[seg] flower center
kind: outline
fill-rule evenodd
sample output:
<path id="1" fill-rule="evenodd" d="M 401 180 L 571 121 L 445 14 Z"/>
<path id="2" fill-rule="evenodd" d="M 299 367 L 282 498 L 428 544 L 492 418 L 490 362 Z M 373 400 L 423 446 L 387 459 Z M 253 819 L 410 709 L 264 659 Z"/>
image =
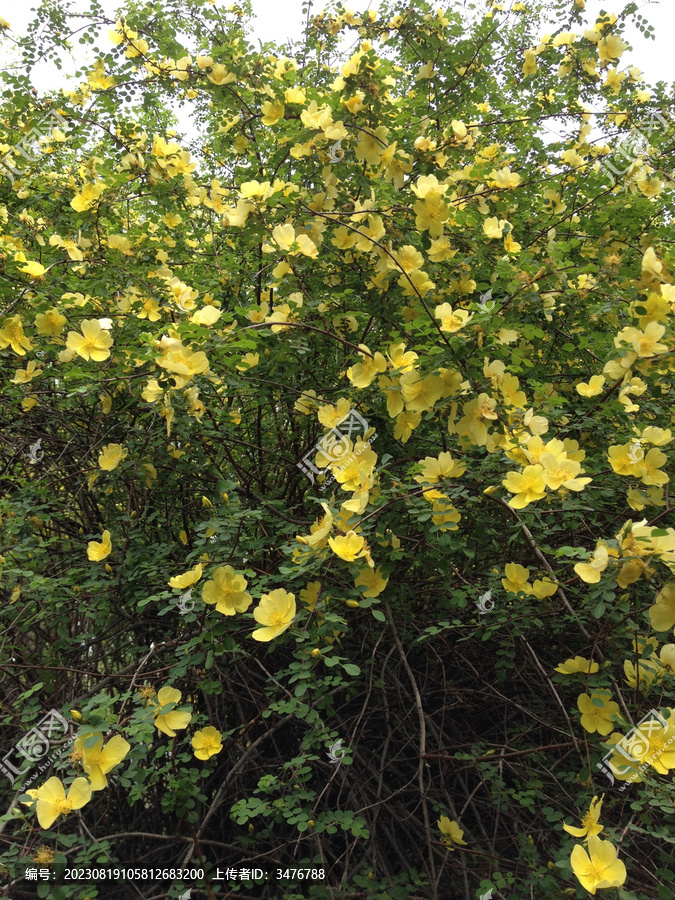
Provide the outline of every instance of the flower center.
<path id="1" fill-rule="evenodd" d="M 589 874 L 590 876 L 596 883 L 605 880 L 605 865 L 599 861 L 591 859 L 591 862 Z"/>
<path id="2" fill-rule="evenodd" d="M 58 815 L 66 814 L 71 811 L 71 807 L 70 802 L 66 799 L 58 799 L 53 802 Z"/>

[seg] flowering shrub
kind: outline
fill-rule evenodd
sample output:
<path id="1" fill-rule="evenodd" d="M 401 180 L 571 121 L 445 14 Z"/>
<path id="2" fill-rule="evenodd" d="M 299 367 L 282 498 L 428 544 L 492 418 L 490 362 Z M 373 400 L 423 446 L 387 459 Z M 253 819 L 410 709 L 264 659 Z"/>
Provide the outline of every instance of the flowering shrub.
<path id="1" fill-rule="evenodd" d="M 391 2 L 359 15 L 335 4 L 308 14 L 303 45 L 254 49 L 246 9 L 201 0 L 132 7 L 111 21 L 98 5 L 76 14 L 57 1 L 42 4 L 24 38 L 0 18 L 0 37 L 21 64 L 2 73 L 0 219 L 0 364 L 2 379 L 0 514 L 2 726 L 0 884 L 15 897 L 34 896 L 16 873 L 27 866 L 143 866 L 170 871 L 199 867 L 205 897 L 230 896 L 238 880 L 216 875 L 225 866 L 263 866 L 271 878 L 249 888 L 264 897 L 519 898 L 603 895 L 624 900 L 672 900 L 675 749 L 675 527 L 669 493 L 675 339 L 672 224 L 672 91 L 648 87 L 621 37 L 637 6 L 587 19 L 584 0 L 487 4 L 487 11 Z M 72 85 L 38 96 L 29 74 L 38 58 L 63 59 L 77 33 L 85 60 Z M 99 886 L 37 884 L 40 897 L 107 896 Z M 177 899 L 191 886 L 181 876 L 160 877 L 149 892 Z M 320 873 L 302 885 L 297 869 Z"/>

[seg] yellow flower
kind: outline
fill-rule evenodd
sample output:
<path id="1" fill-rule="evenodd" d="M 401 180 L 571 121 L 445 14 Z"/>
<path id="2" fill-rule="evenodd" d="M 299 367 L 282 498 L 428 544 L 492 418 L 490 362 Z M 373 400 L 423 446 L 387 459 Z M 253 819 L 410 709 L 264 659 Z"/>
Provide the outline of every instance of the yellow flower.
<path id="1" fill-rule="evenodd" d="M 619 475 L 639 477 L 646 471 L 643 461 L 644 453 L 636 442 L 632 444 L 616 445 L 611 445 L 608 449 L 608 458 L 614 472 Z"/>
<path id="2" fill-rule="evenodd" d="M 372 166 L 377 165 L 380 161 L 386 146 L 386 137 L 388 133 L 388 129 L 384 126 L 380 126 L 373 131 L 375 132 L 359 131 L 360 136 L 355 148 L 355 152 L 357 159 L 366 161 Z"/>
<path id="3" fill-rule="evenodd" d="M 36 261 L 28 261 L 25 266 L 18 270 L 36 279 L 41 278 L 44 274 L 46 268 Z"/>
<path id="4" fill-rule="evenodd" d="M 103 746 L 103 735 L 95 733 L 81 735 L 74 741 L 74 750 L 83 752 L 83 769 L 88 774 L 92 791 L 103 790 L 107 785 L 106 775 L 125 758 L 130 749 L 130 744 L 120 735 L 114 736 Z"/>
<path id="5" fill-rule="evenodd" d="M 563 823 L 564 830 L 575 837 L 579 837 L 586 838 L 592 835 L 597 835 L 603 830 L 603 826 L 599 825 L 599 820 L 603 799 L 598 800 L 598 796 L 594 796 L 590 804 L 589 810 L 582 819 L 582 827 L 578 828 Z M 582 697 L 588 696 L 584 694 Z"/>
<path id="6" fill-rule="evenodd" d="M 104 90 L 110 87 L 115 86 L 116 82 L 112 76 L 105 76 L 105 69 L 103 60 L 99 58 L 96 62 L 93 69 L 87 73 L 87 79 L 90 87 L 94 90 Z"/>
<path id="7" fill-rule="evenodd" d="M 510 563 L 505 566 L 505 578 L 502 579 L 502 585 L 508 592 L 516 594 L 522 591 L 529 594 L 531 587 L 529 583 L 529 570 L 518 564 Z"/>
<path id="8" fill-rule="evenodd" d="M 465 310 L 459 309 L 453 312 L 452 306 L 447 302 L 437 306 L 434 311 L 434 317 L 441 320 L 440 330 L 449 333 L 454 333 L 460 330 L 471 320 L 472 316 Z"/>
<path id="9" fill-rule="evenodd" d="M 16 315 L 4 321 L 2 330 L 0 328 L 0 349 L 6 349 L 9 345 L 15 354 L 21 356 L 25 355 L 26 350 L 32 350 L 32 345 L 29 339 L 24 335 L 22 322 L 20 316 Z"/>
<path id="10" fill-rule="evenodd" d="M 83 212 L 89 209 L 103 191 L 103 184 L 86 183 L 79 194 L 76 194 L 70 203 L 71 207 L 78 212 Z"/>
<path id="11" fill-rule="evenodd" d="M 102 533 L 102 542 L 90 541 L 88 544 L 87 554 L 90 561 L 100 561 L 106 558 L 110 555 L 112 548 L 110 532 L 106 530 Z"/>
<path id="12" fill-rule="evenodd" d="M 459 846 L 466 845 L 466 841 L 463 840 L 463 831 L 455 820 L 451 820 L 446 816 L 442 815 L 438 821 L 437 824 L 442 836 L 442 840 L 451 851 L 455 848 L 451 845 Z"/>
<path id="13" fill-rule="evenodd" d="M 263 642 L 269 642 L 281 634 L 289 628 L 296 613 L 296 603 L 294 594 L 280 588 L 262 596 L 259 604 L 253 611 L 254 618 L 259 624 L 265 626 L 253 632 L 251 636 L 255 640 Z"/>
<path id="14" fill-rule="evenodd" d="M 561 154 L 561 160 L 571 166 L 576 168 L 583 165 L 583 158 L 575 149 L 568 149 Z"/>
<path id="15" fill-rule="evenodd" d="M 321 589 L 321 582 L 319 581 L 309 582 L 306 588 L 301 590 L 299 597 L 300 601 L 305 604 L 310 613 L 314 609 L 318 600 Z"/>
<path id="16" fill-rule="evenodd" d="M 16 369 L 14 378 L 12 379 L 12 383 L 19 384 L 29 384 L 33 379 L 42 375 L 44 370 L 37 368 L 37 364 L 35 360 L 30 360 L 27 364 L 25 369 Z"/>
<path id="17" fill-rule="evenodd" d="M 664 183 L 658 176 L 654 176 L 650 178 L 645 177 L 637 179 L 637 185 L 642 194 L 647 197 L 652 197 L 659 196 L 664 187 Z"/>
<path id="18" fill-rule="evenodd" d="M 667 327 L 655 321 L 648 323 L 643 332 L 632 326 L 622 329 L 614 339 L 615 346 L 620 349 L 623 344 L 630 344 L 635 354 L 640 358 L 647 358 L 668 352 L 668 346 L 659 342 L 665 333 Z"/>
<path id="19" fill-rule="evenodd" d="M 642 432 L 641 437 L 642 441 L 658 446 L 662 446 L 668 443 L 672 440 L 672 434 L 670 429 L 664 429 L 654 426 L 647 426 Z"/>
<path id="20" fill-rule="evenodd" d="M 246 592 L 247 580 L 229 565 L 224 567 L 219 567 L 214 571 L 210 580 L 205 583 L 202 589 L 202 598 L 205 603 L 211 605 L 216 604 L 216 610 L 223 615 L 233 616 L 237 612 L 245 612 L 253 602 L 250 594 Z"/>
<path id="21" fill-rule="evenodd" d="M 424 264 L 424 256 L 413 245 L 405 245 L 398 250 L 392 253 L 392 258 L 387 259 L 387 267 L 391 269 L 400 269 L 408 273 L 421 269 Z"/>
<path id="22" fill-rule="evenodd" d="M 351 404 L 349 400 L 345 398 L 339 398 L 335 406 L 328 404 L 322 406 L 318 408 L 317 415 L 319 422 L 327 428 L 335 428 L 341 420 L 344 419 L 351 408 Z"/>
<path id="23" fill-rule="evenodd" d="M 582 727 L 589 733 L 609 734 L 613 728 L 612 716 L 620 714 L 617 702 L 607 700 L 607 695 L 594 693 L 589 696 L 586 692 L 579 695 L 577 703 L 579 711 L 582 713 L 581 720 Z M 598 705 L 593 701 L 600 701 L 603 705 Z"/>
<path id="24" fill-rule="evenodd" d="M 379 567 L 375 570 L 367 566 L 361 569 L 355 582 L 356 587 L 362 586 L 367 589 L 362 593 L 366 597 L 375 597 L 382 593 L 388 583 L 389 577 L 384 575 Z"/>
<path id="25" fill-rule="evenodd" d="M 588 383 L 581 382 L 576 385 L 576 389 L 579 394 L 584 397 L 591 397 L 596 396 L 602 392 L 605 382 L 605 377 L 601 375 L 595 375 L 590 378 Z"/>
<path id="26" fill-rule="evenodd" d="M 76 778 L 70 787 L 67 796 L 61 780 L 55 776 L 50 778 L 37 790 L 36 799 L 36 809 L 38 821 L 42 829 L 50 828 L 59 816 L 66 815 L 73 810 L 81 809 L 91 798 L 92 788 L 86 778 Z"/>
<path id="27" fill-rule="evenodd" d="M 180 376 L 177 380 L 177 386 L 184 386 L 186 380 L 191 379 L 194 375 L 206 373 L 209 368 L 209 363 L 204 351 L 194 352 L 188 348 L 181 347 L 169 351 L 157 360 L 157 364 L 161 366 L 170 372 Z"/>
<path id="28" fill-rule="evenodd" d="M 441 237 L 443 230 L 443 223 L 449 219 L 450 209 L 443 199 L 443 194 L 447 187 L 443 185 L 443 193 L 437 189 L 431 189 L 426 191 L 423 198 L 414 203 L 414 211 L 416 215 L 416 229 L 421 230 L 427 230 L 432 239 L 437 239 Z M 418 180 L 418 186 L 425 177 L 437 179 L 433 176 L 421 176 Z M 419 190 L 413 186 L 413 190 L 420 196 Z"/>
<path id="29" fill-rule="evenodd" d="M 606 546 L 599 543 L 589 563 L 579 563 L 574 566 L 574 570 L 583 581 L 589 584 L 599 583 L 601 574 L 606 568 L 609 561 L 608 550 Z"/>
<path id="30" fill-rule="evenodd" d="M 421 422 L 421 413 L 417 412 L 410 412 L 402 411 L 396 418 L 394 430 L 394 438 L 404 443 L 408 441 L 412 434 L 413 430 L 419 426 Z"/>
<path id="31" fill-rule="evenodd" d="M 523 473 L 509 472 L 502 482 L 503 486 L 511 493 L 515 495 L 509 502 L 509 506 L 516 509 L 522 509 L 532 502 L 542 499 L 545 495 L 546 484 L 544 477 L 544 468 L 540 465 L 525 466 Z"/>
<path id="32" fill-rule="evenodd" d="M 284 115 L 284 104 L 279 100 L 272 101 L 274 102 L 267 101 L 261 104 L 262 120 L 261 120 L 263 124 L 268 126 L 276 124 Z"/>
<path id="33" fill-rule="evenodd" d="M 190 710 L 179 711 L 174 708 L 181 702 L 181 692 L 166 685 L 159 690 L 156 701 L 151 701 L 148 705 L 154 709 L 153 715 L 155 719 L 155 725 L 159 731 L 170 737 L 176 737 L 176 730 L 184 730 L 192 719 Z"/>
<path id="34" fill-rule="evenodd" d="M 412 371 L 414 367 L 414 363 L 418 356 L 414 351 L 405 351 L 405 344 L 402 342 L 390 344 L 388 357 L 393 369 L 402 371 L 403 372 Z"/>
<path id="35" fill-rule="evenodd" d="M 580 656 L 576 656 L 567 660 L 563 663 L 558 665 L 554 671 L 564 674 L 582 673 L 587 674 L 593 674 L 597 672 L 599 668 L 597 662 L 586 659 Z"/>
<path id="36" fill-rule="evenodd" d="M 331 468 L 335 475 L 336 480 L 341 484 L 342 491 L 358 491 L 372 475 L 377 459 L 377 455 L 366 442 L 359 439 L 353 449 L 353 453 L 347 454 L 347 460 L 342 463 L 338 460 L 331 464 Z M 323 454 L 319 454 L 318 459 L 321 465 L 323 461 Z"/>
<path id="37" fill-rule="evenodd" d="M 658 258 L 654 249 L 654 247 L 650 246 L 646 250 L 643 256 L 641 267 L 643 274 L 650 276 L 653 278 L 659 278 L 663 269 L 663 264 Z"/>
<path id="38" fill-rule="evenodd" d="M 302 544 L 312 547 L 316 547 L 324 542 L 331 530 L 333 522 L 333 517 L 332 513 L 326 504 L 322 502 L 321 505 L 323 507 L 325 515 L 320 520 L 316 520 L 311 527 L 311 534 L 307 536 L 296 535 L 296 540 Z"/>
<path id="39" fill-rule="evenodd" d="M 431 245 L 427 253 L 430 259 L 434 262 L 442 262 L 449 258 L 454 257 L 458 251 L 456 249 L 452 249 L 449 239 L 445 236 L 435 240 L 431 240 Z"/>
<path id="40" fill-rule="evenodd" d="M 245 371 L 258 365 L 260 357 L 258 353 L 248 353 L 242 358 L 241 363 L 236 365 L 236 369 L 239 371 Z M 296 404 L 296 409 L 298 404 L 299 400 Z"/>
<path id="41" fill-rule="evenodd" d="M 441 452 L 438 457 L 426 457 L 421 463 L 423 466 L 422 473 L 414 478 L 417 483 L 428 484 L 438 483 L 442 478 L 456 478 L 461 476 L 465 471 L 466 467 L 464 463 L 454 460 L 450 452 Z"/>
<path id="42" fill-rule="evenodd" d="M 461 520 L 461 516 L 448 498 L 442 495 L 440 498 L 436 498 L 432 505 L 432 513 L 433 511 L 432 521 L 434 525 L 441 526 L 440 531 L 453 530 L 457 530 L 457 523 Z M 447 525 L 452 526 L 448 528 L 443 527 Z"/>
<path id="43" fill-rule="evenodd" d="M 661 649 L 659 656 L 660 663 L 671 675 L 675 674 L 675 644 L 665 644 Z"/>
<path id="44" fill-rule="evenodd" d="M 655 631 L 660 632 L 669 631 L 675 624 L 675 582 L 668 582 L 659 592 L 655 599 L 655 604 L 649 608 L 649 615 L 651 624 Z"/>
<path id="45" fill-rule="evenodd" d="M 653 447 L 640 462 L 645 471 L 640 476 L 643 484 L 650 485 L 656 485 L 667 484 L 669 481 L 669 477 L 665 472 L 661 471 L 661 467 L 665 465 L 667 461 L 667 457 L 662 451 L 655 447 Z"/>
<path id="46" fill-rule="evenodd" d="M 318 408 L 316 392 L 312 389 L 302 392 L 299 398 L 294 402 L 294 409 L 298 412 L 304 415 L 310 415 Z M 258 356 L 258 354 L 253 355 Z"/>
<path id="47" fill-rule="evenodd" d="M 649 580 L 653 574 L 653 569 L 641 559 L 635 559 L 627 561 L 623 564 L 619 573 L 616 577 L 616 583 L 623 589 L 639 580 L 644 575 Z"/>
<path id="48" fill-rule="evenodd" d="M 639 661 L 637 668 L 631 660 L 624 660 L 624 673 L 627 684 L 632 687 L 646 692 L 653 684 L 657 684 L 661 682 L 666 674 L 666 669 L 660 663 L 657 657 L 654 655 L 649 659 L 643 659 Z"/>
<path id="49" fill-rule="evenodd" d="M 368 474 L 365 470 L 361 470 L 358 487 L 355 490 L 350 499 L 342 503 L 341 507 L 341 511 L 347 511 L 350 513 L 360 515 L 365 511 L 370 499 L 370 491 L 374 488 L 375 477 L 372 473 Z"/>
<path id="50" fill-rule="evenodd" d="M 296 87 L 286 89 L 284 96 L 285 102 L 290 104 L 291 103 L 304 104 L 306 99 L 305 91 L 302 88 Z"/>
<path id="51" fill-rule="evenodd" d="M 639 728 L 634 729 L 626 736 L 615 731 L 606 742 L 613 746 L 616 754 L 610 761 L 610 767 L 620 781 L 642 781 L 640 770 L 647 764 L 660 774 L 667 775 L 670 770 L 675 769 L 675 729 L 673 725 L 673 714 L 671 710 L 665 726 L 659 719 L 653 718 L 641 723 Z M 633 758 L 628 759 L 625 754 Z"/>
<path id="52" fill-rule="evenodd" d="M 58 335 L 67 321 L 66 317 L 59 313 L 57 309 L 53 308 L 44 313 L 37 314 L 35 318 L 35 325 L 39 335 L 46 336 L 51 336 Z"/>
<path id="53" fill-rule="evenodd" d="M 534 75 L 538 70 L 538 64 L 536 58 L 536 49 L 528 49 L 524 51 L 524 56 L 525 62 L 522 69 L 522 74 L 526 76 Z"/>
<path id="54" fill-rule="evenodd" d="M 563 489 L 578 491 L 582 490 L 592 479 L 588 478 L 576 478 L 582 469 L 580 463 L 572 459 L 559 457 L 547 451 L 540 454 L 539 463 L 544 469 L 544 479 L 547 487 L 553 490 Z"/>
<path id="55" fill-rule="evenodd" d="M 133 255 L 132 247 L 133 246 L 129 239 L 121 235 L 112 234 L 108 236 L 107 242 L 110 249 L 117 249 L 124 255 Z"/>
<path id="56" fill-rule="evenodd" d="M 97 320 L 84 320 L 81 324 L 82 334 L 73 331 L 69 332 L 66 343 L 67 349 L 73 351 L 86 360 L 102 361 L 110 357 L 109 349 L 113 342 L 112 338 L 107 330 L 103 329 Z"/>
<path id="57" fill-rule="evenodd" d="M 367 557 L 368 552 L 365 546 L 365 539 L 352 530 L 344 536 L 338 536 L 334 538 L 329 538 L 329 544 L 335 555 L 348 562 L 353 562 L 357 559 Z"/>
<path id="58" fill-rule="evenodd" d="M 191 323 L 207 327 L 213 326 L 222 317 L 222 312 L 214 306 L 208 305 L 196 311 L 190 318 Z"/>
<path id="59" fill-rule="evenodd" d="M 212 68 L 210 73 L 207 77 L 209 81 L 216 85 L 224 85 L 236 81 L 236 76 L 234 73 L 228 72 L 227 68 L 222 64 L 215 64 Z"/>
<path id="60" fill-rule="evenodd" d="M 495 217 L 488 217 L 484 222 L 483 229 L 484 233 L 488 238 L 497 239 L 503 237 L 503 230 L 507 222 L 504 220 L 499 220 Z"/>
<path id="61" fill-rule="evenodd" d="M 403 289 L 403 297 L 411 297 L 418 293 L 423 297 L 425 296 L 436 287 L 435 283 L 430 279 L 426 272 L 419 270 L 420 271 L 410 273 L 410 275 L 401 275 L 397 282 Z"/>
<path id="62" fill-rule="evenodd" d="M 504 247 L 507 253 L 518 253 L 522 249 L 522 245 L 516 241 L 510 232 L 504 239 Z"/>
<path id="63" fill-rule="evenodd" d="M 195 757 L 201 760 L 206 760 L 222 751 L 222 735 L 214 726 L 208 726 L 196 732 L 191 741 Z"/>
<path id="64" fill-rule="evenodd" d="M 619 94 L 623 82 L 627 77 L 625 72 L 619 72 L 616 66 L 614 69 L 610 69 L 603 84 L 603 87 L 611 89 L 615 94 Z"/>
<path id="65" fill-rule="evenodd" d="M 112 471 L 118 466 L 119 462 L 127 457 L 128 453 L 127 449 L 116 443 L 112 443 L 105 446 L 99 455 L 98 462 L 100 468 L 107 471 Z"/>
<path id="66" fill-rule="evenodd" d="M 508 189 L 517 187 L 522 182 L 522 177 L 516 173 L 511 172 L 508 166 L 499 170 L 493 169 L 488 175 L 490 187 L 495 187 Z"/>
<path id="67" fill-rule="evenodd" d="M 419 176 L 416 185 L 411 186 L 413 191 L 420 199 L 426 199 L 429 195 L 437 192 L 444 195 L 449 187 L 445 184 L 440 184 L 435 175 Z"/>
<path id="68" fill-rule="evenodd" d="M 168 584 L 173 588 L 177 588 L 182 589 L 190 586 L 196 583 L 201 579 L 203 570 L 201 562 L 192 569 L 178 576 L 175 576 L 169 579 Z"/>
<path id="69" fill-rule="evenodd" d="M 603 841 L 595 834 L 590 834 L 588 838 L 588 852 L 580 845 L 575 846 L 571 855 L 570 862 L 575 875 L 581 884 L 590 894 L 595 895 L 597 888 L 621 887 L 624 883 L 626 878 L 626 868 L 623 862 L 617 859 L 617 849 L 608 841 Z"/>
<path id="70" fill-rule="evenodd" d="M 347 376 L 352 383 L 357 387 L 362 389 L 369 386 L 379 373 L 385 372 L 387 367 L 385 357 L 378 351 L 372 357 L 367 347 L 368 346 L 361 344 L 360 349 L 365 352 L 360 353 L 362 361 L 347 370 Z"/>
<path id="71" fill-rule="evenodd" d="M 602 65 L 618 61 L 628 46 L 618 35 L 612 34 L 600 40 L 597 45 L 598 51 L 598 56 L 599 60 Z"/>
<path id="72" fill-rule="evenodd" d="M 542 580 L 536 579 L 533 584 L 529 592 L 531 596 L 539 599 L 554 595 L 558 589 L 558 584 L 549 580 L 551 579 L 544 579 Z"/>
<path id="73" fill-rule="evenodd" d="M 445 388 L 445 383 L 441 377 L 430 374 L 423 378 L 417 370 L 406 372 L 400 376 L 399 381 L 402 396 L 405 403 L 406 411 L 416 413 L 426 412 L 432 409 L 441 397 Z"/>

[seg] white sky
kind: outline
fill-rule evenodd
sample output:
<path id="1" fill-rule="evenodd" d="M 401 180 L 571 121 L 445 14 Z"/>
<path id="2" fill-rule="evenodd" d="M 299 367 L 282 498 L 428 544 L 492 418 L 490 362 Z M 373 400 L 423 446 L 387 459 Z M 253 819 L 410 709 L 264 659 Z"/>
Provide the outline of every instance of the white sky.
<path id="1" fill-rule="evenodd" d="M 635 49 L 623 57 L 622 63 L 627 59 L 643 70 L 646 80 L 654 84 L 660 80 L 675 81 L 675 65 L 673 61 L 672 36 L 675 31 L 675 0 L 638 0 L 639 13 L 654 25 L 656 41 L 648 40 L 633 26 L 627 27 L 625 36 Z M 253 0 L 253 8 L 256 14 L 256 35 L 265 40 L 299 38 L 302 30 L 302 0 Z M 629 0 L 587 0 L 585 14 L 587 20 L 592 24 L 601 11 L 614 12 L 618 15 Z M 346 5 L 358 13 L 370 8 L 377 9 L 380 5 L 379 0 L 347 0 Z M 321 2 L 313 4 L 312 15 L 321 10 Z M 438 0 L 435 5 L 445 7 L 443 0 Z M 506 9 L 510 0 L 503 0 Z"/>
<path id="2" fill-rule="evenodd" d="M 656 41 L 648 41 L 633 27 L 626 30 L 626 37 L 633 44 L 634 50 L 626 53 L 622 62 L 629 60 L 643 70 L 648 81 L 655 83 L 659 80 L 675 81 L 672 47 L 672 35 L 675 30 L 675 3 L 671 0 L 638 0 L 640 11 L 655 27 Z M 302 0 L 251 0 L 255 15 L 254 34 L 263 40 L 276 40 L 283 43 L 290 39 L 300 39 L 303 30 Z M 0 2 L 0 14 L 9 21 L 14 31 L 23 35 L 32 16 L 31 4 Z M 63 75 L 50 65 L 44 63 L 35 74 L 34 83 L 40 93 L 64 82 Z M 586 0 L 586 16 L 592 23 L 602 9 L 619 13 L 628 0 Z M 379 8 L 379 0 L 352 0 L 347 4 L 356 12 Z M 0 50 L 0 65 L 8 60 L 7 40 Z M 321 11 L 323 3 L 319 0 L 312 5 L 311 15 Z M 104 0 L 103 6 L 112 10 L 118 3 L 111 0 Z M 75 52 L 82 51 L 81 45 L 75 43 Z M 106 35 L 101 46 L 109 46 Z M 93 56 L 93 47 L 85 50 Z M 227 0 L 221 0 L 220 5 L 227 5 Z M 445 6 L 443 0 L 439 0 L 438 5 Z M 75 9 L 83 4 L 77 3 Z M 503 5 L 508 6 L 508 0 Z"/>
<path id="3" fill-rule="evenodd" d="M 675 68 L 673 64 L 672 35 L 675 31 L 675 0 L 638 0 L 641 14 L 655 27 L 655 40 L 646 40 L 634 26 L 627 27 L 624 36 L 634 47 L 625 53 L 621 61 L 621 69 L 628 64 L 639 66 L 647 83 L 655 84 L 660 79 L 669 82 L 675 80 Z M 300 40 L 303 29 L 302 0 L 251 0 L 255 16 L 253 23 L 253 36 L 264 41 L 274 40 L 282 44 L 290 39 Z M 72 81 L 69 86 L 65 74 L 74 72 L 77 67 L 73 59 L 60 73 L 51 63 L 40 63 L 33 72 L 33 83 L 40 94 L 61 86 L 75 87 Z M 8 3 L 0 0 L 0 14 L 9 21 L 13 31 L 23 35 L 33 16 L 30 3 Z M 602 10 L 619 13 L 628 0 L 586 0 L 585 20 L 592 24 Z M 73 51 L 79 64 L 95 59 L 95 48 L 74 43 Z M 360 13 L 370 8 L 378 9 L 381 0 L 346 0 L 353 12 Z M 0 66 L 9 63 L 13 56 L 11 43 L 6 39 L 0 39 Z M 176 109 L 181 130 L 190 130 L 183 112 Z M 111 49 L 106 29 L 102 29 L 99 46 Z M 310 15 L 316 15 L 323 7 L 323 0 L 314 0 Z M 112 11 L 120 0 L 103 0 L 103 7 Z M 87 8 L 86 0 L 73 3 L 74 10 Z M 219 5 L 227 6 L 231 0 L 219 0 Z M 437 6 L 446 6 L 444 0 L 438 0 Z M 485 0 L 477 0 L 476 5 L 482 7 Z M 504 0 L 504 5 L 507 9 L 512 0 Z M 468 0 L 462 0 L 465 7 Z"/>

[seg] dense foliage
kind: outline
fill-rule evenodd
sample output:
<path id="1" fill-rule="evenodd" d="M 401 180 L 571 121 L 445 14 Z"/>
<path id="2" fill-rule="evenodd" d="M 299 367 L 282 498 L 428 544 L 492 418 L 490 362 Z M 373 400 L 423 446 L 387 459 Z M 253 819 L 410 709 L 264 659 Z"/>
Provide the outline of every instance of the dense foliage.
<path id="1" fill-rule="evenodd" d="M 295 46 L 254 48 L 245 5 L 222 10 L 203 0 L 132 3 L 111 20 L 95 0 L 86 15 L 73 13 L 65 0 L 44 0 L 25 38 L 0 19 L 1 39 L 16 61 L 2 75 L 0 208 L 0 580 L 2 769 L 0 773 L 0 896 L 179 898 L 192 882 L 172 875 L 134 884 L 29 884 L 17 873 L 32 866 L 205 868 L 193 896 L 463 898 L 673 898 L 675 733 L 675 534 L 669 491 L 675 298 L 672 228 L 672 89 L 646 85 L 622 36 L 629 21 L 651 34 L 633 5 L 588 22 L 582 0 L 489 4 L 489 12 L 393 2 L 360 16 L 336 6 L 307 14 L 305 40 Z M 29 78 L 37 60 L 64 61 L 77 42 L 84 65 L 71 89 L 38 97 Z M 261 868 L 271 876 L 263 885 L 217 879 L 216 868 Z M 48 755 L 34 731 L 52 709 Z M 285 870 L 310 869 L 307 882 Z"/>

